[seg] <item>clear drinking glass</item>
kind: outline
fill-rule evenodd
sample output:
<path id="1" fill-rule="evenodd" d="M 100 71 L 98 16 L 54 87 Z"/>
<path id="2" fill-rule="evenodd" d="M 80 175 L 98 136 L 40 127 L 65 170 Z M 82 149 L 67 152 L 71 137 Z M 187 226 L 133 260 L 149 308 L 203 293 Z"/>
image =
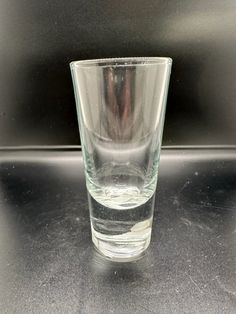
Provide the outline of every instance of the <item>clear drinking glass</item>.
<path id="1" fill-rule="evenodd" d="M 136 57 L 134 58 L 117 58 L 77 61 L 70 64 L 71 68 L 77 108 L 88 195 L 92 235 L 92 239 L 98 251 L 103 255 L 115 261 L 126 261 L 133 260 L 141 256 L 150 243 L 152 226 L 153 212 L 163 128 L 166 103 L 172 60 L 168 58 L 150 57 Z"/>

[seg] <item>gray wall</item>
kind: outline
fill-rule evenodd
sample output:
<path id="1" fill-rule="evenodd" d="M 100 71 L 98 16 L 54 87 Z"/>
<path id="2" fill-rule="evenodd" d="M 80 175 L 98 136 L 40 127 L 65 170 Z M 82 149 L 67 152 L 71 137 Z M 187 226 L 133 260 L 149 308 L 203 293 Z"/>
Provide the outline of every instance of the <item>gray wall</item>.
<path id="1" fill-rule="evenodd" d="M 0 146 L 9 145 L 49 145 L 78 144 L 79 140 L 72 86 L 68 64 L 70 61 L 78 59 L 123 56 L 170 56 L 174 59 L 164 134 L 164 144 L 171 145 L 236 144 L 236 28 L 236 0 L 222 0 L 160 0 L 102 1 L 70 0 L 66 1 L 26 0 L 1 0 L 0 5 Z"/>

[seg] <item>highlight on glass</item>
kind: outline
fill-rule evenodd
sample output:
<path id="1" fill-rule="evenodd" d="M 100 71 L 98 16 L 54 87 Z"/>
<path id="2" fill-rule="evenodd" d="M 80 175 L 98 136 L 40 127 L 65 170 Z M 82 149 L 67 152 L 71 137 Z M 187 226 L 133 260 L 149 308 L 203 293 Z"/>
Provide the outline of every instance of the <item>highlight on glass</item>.
<path id="1" fill-rule="evenodd" d="M 106 257 L 115 261 L 130 261 L 141 257 L 149 245 L 151 237 L 154 203 L 157 180 L 167 95 L 172 62 L 171 58 L 153 57 L 136 57 L 132 58 L 117 58 L 77 61 L 70 63 L 73 81 L 79 125 L 86 179 L 91 224 L 92 240 L 97 250 Z"/>

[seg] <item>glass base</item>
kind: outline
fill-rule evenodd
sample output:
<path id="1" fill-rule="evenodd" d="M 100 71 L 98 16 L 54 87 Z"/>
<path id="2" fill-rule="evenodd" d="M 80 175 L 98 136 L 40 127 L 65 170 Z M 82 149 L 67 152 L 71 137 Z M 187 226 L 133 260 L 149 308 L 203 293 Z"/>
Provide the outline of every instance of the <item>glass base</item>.
<path id="1" fill-rule="evenodd" d="M 151 230 L 143 235 L 142 238 L 139 237 L 135 239 L 130 237 L 128 233 L 121 235 L 106 235 L 96 232 L 92 227 L 92 240 L 94 244 L 97 251 L 105 258 L 115 262 L 125 262 L 134 261 L 140 259 L 144 254 L 150 243 L 151 237 Z"/>
<path id="2" fill-rule="evenodd" d="M 126 262 L 136 260 L 143 256 L 143 254 L 149 245 L 151 237 L 153 213 L 154 195 L 145 202 L 136 207 L 121 209 L 113 208 L 105 206 L 97 201 L 88 192 L 92 237 L 93 242 L 97 251 L 107 258 L 113 261 Z"/>

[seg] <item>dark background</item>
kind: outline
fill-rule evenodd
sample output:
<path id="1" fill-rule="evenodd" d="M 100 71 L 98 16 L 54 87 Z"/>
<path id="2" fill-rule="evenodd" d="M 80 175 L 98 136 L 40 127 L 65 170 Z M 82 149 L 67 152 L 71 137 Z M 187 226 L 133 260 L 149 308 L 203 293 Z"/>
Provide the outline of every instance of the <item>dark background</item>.
<path id="1" fill-rule="evenodd" d="M 235 149 L 165 149 L 162 154 L 159 182 L 157 193 L 151 246 L 145 258 L 135 263 L 118 265 L 101 260 L 92 248 L 88 208 L 81 153 L 65 150 L 40 151 L 2 150 L 0 156 L 0 293 L 1 313 L 119 313 L 205 313 L 235 314 L 235 194 L 236 184 Z M 61 0 L 0 0 L 0 146 L 21 145 L 70 145 L 79 144 L 79 140 L 69 62 L 73 60 L 92 58 L 127 56 L 168 56 L 174 59 L 169 95 L 164 137 L 164 145 L 236 145 L 236 0 L 147 0 L 111 1 Z"/>
<path id="2" fill-rule="evenodd" d="M 70 0 L 66 1 L 10 0 L 1 0 L 0 5 L 0 146 L 19 145 L 70 145 L 79 144 L 79 140 L 71 78 L 68 63 L 73 60 L 92 58 L 128 56 L 171 56 L 174 61 L 169 93 L 168 105 L 163 144 L 168 145 L 221 145 L 236 144 L 236 105 L 236 0 L 223 0 L 142 1 L 138 0 L 124 1 L 104 1 Z"/>

